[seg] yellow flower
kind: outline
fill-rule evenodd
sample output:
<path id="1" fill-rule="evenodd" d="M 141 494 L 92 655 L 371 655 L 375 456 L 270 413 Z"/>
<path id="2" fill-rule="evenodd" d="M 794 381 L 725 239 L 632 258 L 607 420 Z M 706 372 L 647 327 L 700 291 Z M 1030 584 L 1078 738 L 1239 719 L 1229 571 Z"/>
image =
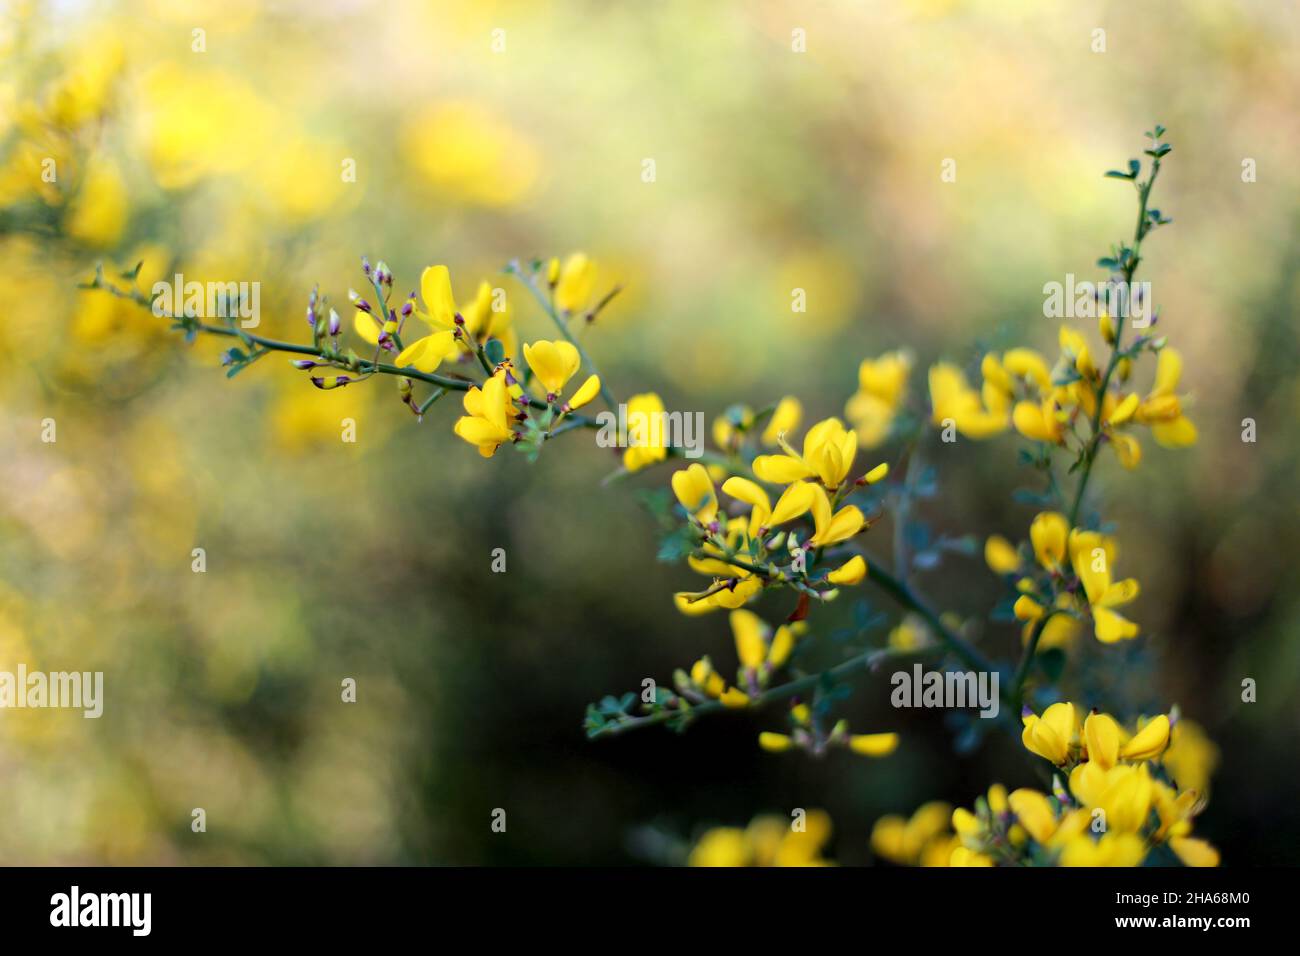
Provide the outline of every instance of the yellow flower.
<path id="1" fill-rule="evenodd" d="M 951 845 L 951 838 L 948 830 L 953 811 L 949 804 L 938 801 L 923 804 L 908 818 L 893 814 L 880 817 L 873 827 L 871 838 L 872 849 L 879 856 L 901 865 L 916 865 L 923 862 L 925 857 L 934 850 L 946 851 L 937 865 L 947 866 Z"/>
<path id="2" fill-rule="evenodd" d="M 1040 650 L 1067 646 L 1081 630 L 1081 623 L 1075 615 L 1068 613 L 1057 613 L 1051 617 L 1043 627 L 1038 644 Z M 1056 597 L 1055 606 L 1058 611 L 1070 611 L 1074 605 L 1069 593 L 1061 593 Z M 1027 645 L 1032 635 L 1037 618 L 1027 619 L 1022 631 L 1022 643 Z"/>
<path id="3" fill-rule="evenodd" d="M 83 174 L 81 188 L 69 213 L 65 227 L 69 235 L 93 246 L 106 247 L 115 244 L 126 225 L 129 215 L 129 200 L 127 188 L 115 163 L 101 156 L 92 160 Z"/>
<path id="4" fill-rule="evenodd" d="M 1090 834 L 1077 834 L 1064 843 L 1058 862 L 1063 867 L 1137 867 L 1146 855 L 1146 848 L 1143 840 L 1135 834 L 1126 832 L 1107 832 L 1095 841 Z"/>
<path id="5" fill-rule="evenodd" d="M 793 745 L 793 740 L 789 735 L 771 732 L 760 732 L 758 740 L 760 748 L 768 752 L 777 753 L 788 751 Z"/>
<path id="6" fill-rule="evenodd" d="M 1170 840 L 1169 845 L 1184 864 L 1190 867 L 1219 867 L 1220 859 L 1219 852 L 1210 844 L 1202 839 L 1186 837 L 1178 837 Z"/>
<path id="7" fill-rule="evenodd" d="M 1063 324 L 1059 331 L 1059 343 L 1064 361 L 1068 362 L 1083 379 L 1092 380 L 1098 378 L 1098 371 L 1091 357 L 1089 349 L 1083 335 L 1076 330 Z"/>
<path id="8" fill-rule="evenodd" d="M 873 359 L 865 359 L 859 366 L 859 389 L 846 403 L 845 414 L 857 433 L 860 448 L 876 448 L 886 440 L 904 398 L 912 361 L 908 352 L 894 351 Z"/>
<path id="9" fill-rule="evenodd" d="M 1041 844 L 1048 844 L 1057 828 L 1057 819 L 1051 803 L 1047 796 L 1037 791 L 1021 787 L 1007 796 L 1008 806 L 1026 832 L 1036 841 Z"/>
<path id="10" fill-rule="evenodd" d="M 909 651 L 918 649 L 925 646 L 930 642 L 931 636 L 926 624 L 917 614 L 907 614 L 890 632 L 888 638 L 888 644 L 891 649 L 902 651 Z"/>
<path id="11" fill-rule="evenodd" d="M 1108 715 L 1100 713 L 1091 713 L 1084 721 L 1083 733 L 1088 760 L 1106 770 L 1116 765 L 1120 756 L 1122 731 L 1117 722 Z"/>
<path id="12" fill-rule="evenodd" d="M 476 296 L 462 314 L 465 329 L 468 334 L 480 342 L 486 342 L 488 338 L 496 338 L 504 343 L 506 354 L 514 354 L 513 343 L 506 337 L 512 334 L 511 324 L 512 318 L 508 300 L 503 300 L 501 310 L 494 309 L 495 302 L 494 291 L 490 282 L 482 280 L 479 285 Z"/>
<path id="13" fill-rule="evenodd" d="M 1110 435 L 1110 442 L 1122 466 L 1127 470 L 1131 470 L 1137 467 L 1141 460 L 1142 450 L 1141 445 L 1137 438 L 1128 432 L 1116 431 Z"/>
<path id="14" fill-rule="evenodd" d="M 1036 601 L 1028 595 L 1020 595 L 1013 606 L 1013 613 L 1018 620 L 1027 621 L 1036 621 L 1044 615 L 1045 609 Z"/>
<path id="15" fill-rule="evenodd" d="M 444 265 L 434 265 L 424 268 L 421 277 L 421 296 L 426 311 L 416 310 L 414 314 L 436 329 L 443 330 L 454 329 L 457 309 L 452 290 L 448 267 Z"/>
<path id="16" fill-rule="evenodd" d="M 1006 539 L 998 535 L 992 535 L 986 541 L 984 553 L 986 562 L 990 569 L 1000 575 L 1014 574 L 1020 566 L 1019 555 L 1015 547 Z"/>
<path id="17" fill-rule="evenodd" d="M 972 850 L 964 846 L 957 845 L 951 849 L 949 866 L 954 868 L 961 867 L 994 867 L 994 861 L 986 855 Z"/>
<path id="18" fill-rule="evenodd" d="M 418 339 L 404 348 L 394 362 L 400 367 L 414 367 L 423 372 L 431 373 L 447 358 L 458 350 L 455 319 L 457 312 L 450 281 L 449 270 L 445 265 L 434 265 L 424 269 L 421 278 L 421 292 L 426 311 L 414 311 L 414 315 L 432 327 L 433 333 Z M 397 330 L 397 322 L 383 319 L 357 309 L 354 315 L 354 326 L 359 335 L 370 344 L 378 344 L 380 330 L 391 336 Z"/>
<path id="19" fill-rule="evenodd" d="M 1161 759 L 1162 763 L 1182 788 L 1203 793 L 1208 790 L 1211 777 L 1218 764 L 1220 757 L 1219 749 L 1208 737 L 1203 729 L 1194 722 L 1182 716 L 1172 727 L 1169 744 Z"/>
<path id="20" fill-rule="evenodd" d="M 1166 748 L 1170 739 L 1171 724 L 1167 715 L 1160 714 L 1142 726 L 1132 738 L 1123 744 L 1118 754 L 1126 760 L 1141 761 L 1156 759 Z"/>
<path id="21" fill-rule="evenodd" d="M 498 447 L 512 438 L 511 422 L 515 411 L 505 369 L 501 369 L 483 384 L 483 388 L 473 387 L 466 392 L 463 403 L 467 415 L 459 418 L 454 427 L 454 433 L 477 448 L 483 457 L 492 457 Z"/>
<path id="22" fill-rule="evenodd" d="M 786 454 L 757 456 L 753 463 L 753 471 L 761 480 L 776 484 L 787 484 L 809 478 L 817 478 L 828 490 L 835 490 L 846 478 L 856 457 L 857 441 L 856 433 L 846 430 L 838 418 L 829 418 L 812 427 L 805 436 L 802 454 L 796 452 L 783 438 L 779 441 Z"/>
<path id="23" fill-rule="evenodd" d="M 711 829 L 704 833 L 690 852 L 687 864 L 692 867 L 741 867 L 750 865 L 751 855 L 749 843 L 743 830 L 732 827 L 720 827 Z"/>
<path id="24" fill-rule="evenodd" d="M 1058 766 L 1066 764 L 1070 758 L 1072 750 L 1078 743 L 1079 727 L 1074 705 L 1067 702 L 1059 702 L 1049 706 L 1040 717 L 1029 713 L 1022 716 L 1023 725 L 1022 742 L 1027 749 Z"/>
<path id="25" fill-rule="evenodd" d="M 703 597 L 699 594 L 688 592 L 677 592 L 674 596 L 674 602 L 679 611 L 689 616 L 698 615 L 721 609 L 733 609 L 741 607 L 758 594 L 762 589 L 762 580 L 753 574 L 737 579 L 728 587 Z"/>
<path id="26" fill-rule="evenodd" d="M 929 379 L 933 425 L 942 426 L 949 422 L 965 437 L 978 440 L 1003 432 L 1009 425 L 1005 408 L 987 407 L 980 394 L 971 388 L 963 372 L 957 367 L 948 363 L 938 363 L 930 368 Z"/>
<path id="27" fill-rule="evenodd" d="M 1035 387 L 1041 395 L 1050 393 L 1052 389 L 1051 377 L 1047 363 L 1040 353 L 1028 348 L 1012 348 L 1002 355 L 1002 366 L 1012 378 L 1021 380 Z"/>
<path id="28" fill-rule="evenodd" d="M 549 396 L 557 396 L 562 393 L 564 387 L 578 370 L 581 363 L 580 354 L 574 345 L 564 339 L 555 341 L 540 341 L 523 346 L 524 357 L 534 374 L 544 387 Z"/>
<path id="29" fill-rule="evenodd" d="M 751 514 L 748 533 L 751 538 L 759 538 L 769 530 L 804 515 L 812 506 L 815 487 L 807 482 L 796 482 L 789 485 L 778 500 L 774 510 L 766 491 L 756 483 L 738 476 L 733 476 L 723 483 L 722 490 L 728 495 L 751 506 Z"/>
<path id="30" fill-rule="evenodd" d="M 1069 531 L 1069 522 L 1063 514 L 1056 512 L 1046 512 L 1035 515 L 1030 528 L 1030 536 L 1036 558 L 1041 566 L 1050 571 L 1060 571 L 1066 554 Z"/>
<path id="31" fill-rule="evenodd" d="M 1112 406 L 1107 411 L 1104 417 L 1104 425 L 1113 428 L 1126 424 L 1135 415 L 1140 403 L 1138 397 L 1135 393 L 1131 393 L 1121 400 L 1117 398 L 1112 393 L 1107 395 L 1107 403 Z"/>
<path id="32" fill-rule="evenodd" d="M 795 637 L 791 625 L 782 625 L 773 633 L 770 627 L 755 614 L 747 610 L 738 609 L 731 612 L 729 619 L 741 668 L 745 671 L 750 672 L 762 683 L 774 672 L 786 663 L 795 645 Z"/>
<path id="33" fill-rule="evenodd" d="M 859 734 L 850 736 L 848 745 L 850 750 L 858 754 L 873 757 L 882 757 L 888 755 L 896 750 L 899 742 L 898 733 Z"/>
<path id="34" fill-rule="evenodd" d="M 1069 549 L 1074 570 L 1083 585 L 1093 617 L 1095 636 L 1104 643 L 1133 638 L 1140 632 L 1138 626 L 1112 609 L 1133 601 L 1139 594 L 1139 583 L 1132 578 L 1112 583 L 1110 568 L 1114 558 L 1114 540 L 1095 532 L 1087 532 L 1076 529 L 1069 534 Z"/>
<path id="35" fill-rule="evenodd" d="M 693 463 L 685 469 L 675 472 L 671 479 L 672 488 L 679 502 L 701 525 L 708 525 L 714 520 L 718 506 L 713 484 L 706 468 L 698 463 Z"/>
<path id="36" fill-rule="evenodd" d="M 729 618 L 741 667 L 750 670 L 757 670 L 764 662 L 767 656 L 766 625 L 755 613 L 740 609 L 732 612 Z"/>
<path id="37" fill-rule="evenodd" d="M 750 698 L 744 692 L 737 688 L 733 687 L 729 687 L 718 697 L 719 701 L 728 708 L 737 709 L 746 707 L 750 702 Z"/>
<path id="38" fill-rule="evenodd" d="M 1136 468 L 1141 459 L 1142 448 L 1137 438 L 1124 427 L 1132 422 L 1140 406 L 1140 402 L 1137 394 L 1131 393 L 1121 399 L 1113 392 L 1109 392 L 1104 396 L 1101 424 L 1104 437 L 1113 448 L 1122 466 L 1129 470 Z"/>
<path id="39" fill-rule="evenodd" d="M 1069 789 L 1084 807 L 1091 809 L 1100 809 L 1104 812 L 1107 831 L 1136 832 L 1146 825 L 1155 795 L 1155 789 L 1146 764 L 1120 764 L 1104 770 L 1100 764 L 1089 761 L 1080 764 L 1070 773 Z"/>
<path id="40" fill-rule="evenodd" d="M 1032 440 L 1056 444 L 1063 444 L 1065 431 L 1059 404 L 1054 396 L 1050 396 L 1038 402 L 1028 400 L 1019 402 L 1015 405 L 1012 414 L 1012 419 L 1016 429 L 1021 435 Z"/>
<path id="41" fill-rule="evenodd" d="M 866 520 L 857 506 L 849 505 L 832 515 L 832 507 L 826 491 L 820 485 L 812 485 L 813 495 L 811 510 L 814 518 L 815 532 L 807 544 L 811 547 L 826 547 L 852 537 L 862 529 Z"/>
<path id="42" fill-rule="evenodd" d="M 1183 415 L 1180 398 L 1175 394 L 1182 372 L 1182 359 L 1180 354 L 1172 348 L 1166 347 L 1159 352 L 1155 382 L 1152 390 L 1137 408 L 1134 417 L 1137 422 L 1149 425 L 1156 442 L 1165 447 L 1174 448 L 1189 446 L 1197 441 L 1197 431 L 1193 423 Z"/>
<path id="43" fill-rule="evenodd" d="M 629 398 L 627 402 L 627 420 L 630 425 L 626 439 L 627 446 L 623 458 L 624 467 L 629 472 L 635 472 L 667 458 L 666 437 L 663 425 L 665 410 L 662 400 L 656 393 L 642 393 Z"/>
<path id="44" fill-rule="evenodd" d="M 557 307 L 562 311 L 568 313 L 578 312 L 587 306 L 591 299 L 596 275 L 596 265 L 585 253 L 575 252 L 565 260 L 555 280 L 555 299 Z"/>
<path id="45" fill-rule="evenodd" d="M 599 392 L 601 385 L 599 377 L 593 374 L 589 376 L 563 407 L 566 412 L 578 409 L 584 406 L 594 399 Z"/>
<path id="46" fill-rule="evenodd" d="M 728 408 L 725 413 L 715 418 L 712 425 L 712 435 L 715 445 L 726 452 L 736 452 L 744 438 L 744 435 L 753 423 L 754 417 L 753 410 L 746 405 L 735 405 Z"/>
<path id="47" fill-rule="evenodd" d="M 1107 345 L 1114 345 L 1117 338 L 1117 329 L 1115 321 L 1107 312 L 1103 310 L 1098 317 L 1098 327 L 1099 333 Z"/>
<path id="48" fill-rule="evenodd" d="M 725 552 L 712 541 L 704 541 L 699 548 L 706 557 L 688 556 L 688 563 L 693 570 L 701 574 L 724 578 L 741 578 L 746 576 L 745 570 L 725 560 Z M 723 532 L 723 542 L 730 551 L 745 550 L 746 542 L 746 520 L 741 517 L 727 519 Z"/>
<path id="49" fill-rule="evenodd" d="M 867 564 L 861 555 L 856 555 L 848 561 L 827 575 L 827 579 L 830 583 L 838 585 L 853 585 L 861 582 L 867 576 Z"/>
<path id="50" fill-rule="evenodd" d="M 443 361 L 458 350 L 453 331 L 437 331 L 419 339 L 404 348 L 394 361 L 399 368 L 413 367 L 425 373 L 433 373 Z"/>
<path id="51" fill-rule="evenodd" d="M 802 417 L 802 406 L 797 398 L 788 396 L 781 399 L 772 414 L 761 436 L 762 443 L 769 446 L 777 444 L 779 438 L 784 434 L 796 430 Z"/>

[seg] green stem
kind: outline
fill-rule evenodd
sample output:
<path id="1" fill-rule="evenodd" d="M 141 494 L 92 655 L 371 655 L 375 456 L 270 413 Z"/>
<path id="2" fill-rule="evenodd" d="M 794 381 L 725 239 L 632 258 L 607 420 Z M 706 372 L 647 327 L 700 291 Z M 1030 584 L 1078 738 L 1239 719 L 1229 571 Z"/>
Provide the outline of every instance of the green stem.
<path id="1" fill-rule="evenodd" d="M 1022 689 L 1035 656 L 1037 648 L 1047 623 L 1059 611 L 1054 609 L 1049 611 L 1037 620 L 1031 633 L 1012 681 L 1012 686 L 1009 698 L 1013 706 L 1013 718 L 1019 716 L 1019 712 L 1023 703 L 1023 694 Z"/>
<path id="2" fill-rule="evenodd" d="M 194 322 L 192 329 L 205 334 L 237 338 L 257 345 L 266 350 L 324 358 L 328 361 L 337 361 L 332 355 L 313 345 L 302 345 L 268 338 L 231 327 Z M 399 367 L 385 363 L 358 359 L 355 370 L 363 374 L 383 374 L 409 378 L 438 386 L 443 389 L 464 392 L 480 384 L 472 381 L 423 372 L 412 367 Z M 105 281 L 93 286 L 117 297 L 130 300 L 153 312 L 151 300 L 136 289 L 122 290 Z M 574 427 L 595 428 L 601 427 L 595 420 L 585 416 L 573 415 L 566 420 Z M 530 396 L 527 403 L 534 409 L 545 410 L 549 407 L 545 402 Z M 162 315 L 174 321 L 184 321 L 175 316 Z"/>
<path id="3" fill-rule="evenodd" d="M 790 681 L 768 690 L 751 699 L 745 708 L 731 708 L 716 699 L 693 705 L 687 710 L 661 710 L 649 715 L 627 718 L 617 723 L 609 723 L 589 736 L 594 738 L 618 735 L 631 730 L 665 723 L 677 719 L 689 719 L 724 710 L 754 710 L 774 702 L 788 699 L 810 690 L 826 679 L 836 680 L 870 668 L 885 660 L 923 653 L 928 649 L 901 651 L 889 649 L 874 649 L 862 653 L 834 667 Z"/>
<path id="4" fill-rule="evenodd" d="M 1095 393 L 1095 407 L 1091 422 L 1092 432 L 1084 454 L 1083 466 L 1075 496 L 1069 515 L 1069 528 L 1076 528 L 1079 515 L 1103 434 L 1101 426 L 1104 400 L 1111 379 L 1122 357 L 1122 341 L 1126 317 L 1123 310 L 1116 318 L 1116 332 L 1110 360 Z M 1150 179 L 1139 186 L 1139 206 L 1132 253 L 1124 269 L 1125 286 L 1132 301 L 1132 280 L 1140 260 L 1141 243 L 1149 230 L 1147 219 L 1148 199 L 1160 169 L 1160 157 L 1153 157 Z"/>

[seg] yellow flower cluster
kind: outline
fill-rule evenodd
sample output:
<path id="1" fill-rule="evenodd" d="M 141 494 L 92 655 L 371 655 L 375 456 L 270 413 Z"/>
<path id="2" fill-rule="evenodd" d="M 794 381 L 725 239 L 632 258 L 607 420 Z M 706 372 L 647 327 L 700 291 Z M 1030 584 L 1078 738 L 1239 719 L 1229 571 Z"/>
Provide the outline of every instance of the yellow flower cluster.
<path id="1" fill-rule="evenodd" d="M 1141 588 L 1135 579 L 1114 580 L 1112 570 L 1118 552 L 1115 538 L 1097 532 L 1071 528 L 1065 515 L 1055 512 L 1038 513 L 1029 527 L 1034 562 L 1025 559 L 1021 550 L 999 535 L 990 536 L 985 543 L 985 561 L 994 572 L 1013 580 L 1019 594 L 1014 607 L 1015 616 L 1025 622 L 1024 633 L 1026 640 L 1035 625 L 1042 623 L 1041 647 L 1061 646 L 1073 637 L 1084 614 L 1091 617 L 1095 637 L 1104 644 L 1137 637 L 1140 627 L 1114 610 L 1135 600 Z"/>
<path id="2" fill-rule="evenodd" d="M 519 344 L 505 296 L 498 301 L 489 282 L 482 281 L 470 306 L 463 312 L 457 308 L 448 267 L 436 264 L 423 270 L 418 299 L 413 295 L 399 316 L 394 310 L 376 317 L 374 307 L 354 294 L 353 327 L 362 340 L 375 347 L 395 349 L 408 317 L 420 321 L 429 331 L 398 350 L 393 365 L 429 375 L 453 357 L 462 362 L 478 358 L 486 364 L 486 347 L 491 340 L 500 344 L 503 356 L 513 355 Z M 523 383 L 516 375 L 512 358 L 497 362 L 485 383 L 468 388 L 463 399 L 464 416 L 455 423 L 454 433 L 477 448 L 483 457 L 492 457 L 501 445 L 516 439 L 516 425 L 527 417 L 527 408 L 535 404 L 552 412 L 546 427 L 553 428 L 566 415 L 590 402 L 600 391 L 600 379 L 592 373 L 566 400 L 563 391 L 582 366 L 581 354 L 571 341 L 537 341 L 523 345 L 522 356 L 532 375 Z M 527 388 L 533 382 L 540 384 L 542 395 L 530 395 Z"/>
<path id="3" fill-rule="evenodd" d="M 1051 796 L 1028 787 L 1009 792 L 997 783 L 970 808 L 952 809 L 941 801 L 924 804 L 910 819 L 892 815 L 880 818 L 873 829 L 872 846 L 877 856 L 902 865 L 941 866 L 1047 865 L 1070 866 L 1139 866 L 1165 847 L 1186 866 L 1218 866 L 1219 854 L 1212 845 L 1191 835 L 1192 820 L 1205 806 L 1204 790 L 1218 757 L 1197 725 L 1162 714 L 1143 722 L 1131 733 L 1108 715 L 1092 711 L 1080 724 L 1078 708 L 1069 703 L 1056 703 L 1039 716 L 1029 713 L 1023 717 L 1025 747 L 1068 773 L 1068 787 L 1055 778 Z M 1189 778 L 1200 786 L 1186 786 Z"/>
<path id="4" fill-rule="evenodd" d="M 869 449 L 877 448 L 889 438 L 906 396 L 906 388 L 912 364 L 910 353 L 895 350 L 873 359 L 869 358 L 861 362 L 858 373 L 859 386 L 857 392 L 847 401 L 845 415 L 853 426 L 860 446 Z"/>
<path id="5" fill-rule="evenodd" d="M 952 426 L 966 438 L 984 439 L 1013 428 L 1025 438 L 1054 445 L 1064 445 L 1080 413 L 1090 420 L 1096 419 L 1106 440 L 1126 469 L 1135 467 L 1141 459 L 1141 446 L 1132 426 L 1148 425 L 1156 442 L 1166 447 L 1182 447 L 1196 443 L 1197 430 L 1184 413 L 1182 400 L 1177 393 L 1182 367 L 1181 355 L 1161 340 L 1148 346 L 1158 351 L 1156 375 L 1150 392 L 1144 398 L 1133 392 L 1125 394 L 1109 387 L 1111 379 L 1094 361 L 1084 334 L 1065 324 L 1059 330 L 1060 355 L 1053 367 L 1041 353 L 1029 348 L 1014 348 L 1002 353 L 986 353 L 981 363 L 981 387 L 976 391 L 958 366 L 941 362 L 930 368 L 929 381 L 933 425 Z M 1126 353 L 1115 362 L 1116 378 L 1121 385 L 1131 376 L 1132 358 Z M 1102 338 L 1113 345 L 1115 334 L 1114 320 L 1104 313 L 1100 321 Z M 1104 385 L 1102 408 L 1097 409 L 1097 397 Z"/>
<path id="6" fill-rule="evenodd" d="M 851 734 L 847 720 L 838 720 L 827 733 L 822 730 L 812 708 L 804 703 L 797 703 L 790 709 L 790 718 L 794 728 L 791 734 L 761 732 L 758 741 L 761 748 L 769 753 L 781 753 L 794 749 L 802 749 L 816 756 L 824 755 L 831 747 L 843 747 L 858 755 L 873 757 L 883 757 L 895 752 L 899 743 L 899 735 L 893 732 L 865 734 Z"/>
<path id="7" fill-rule="evenodd" d="M 743 403 L 728 409 L 726 413 L 714 419 L 712 430 L 712 435 L 715 443 L 721 450 L 730 454 L 737 454 L 758 417 L 752 408 Z M 787 396 L 781 399 L 773 409 L 760 436 L 762 446 L 773 447 L 784 434 L 796 430 L 802 418 L 802 406 L 796 397 Z"/>
<path id="8" fill-rule="evenodd" d="M 798 636 L 807 630 L 803 623 L 785 624 L 774 631 L 754 613 L 740 608 L 730 613 L 730 622 L 739 664 L 736 686 L 730 686 L 715 669 L 709 657 L 705 656 L 696 661 L 689 673 L 678 670 L 674 676 L 678 691 L 697 702 L 707 699 L 717 700 L 729 707 L 744 707 L 766 687 L 771 677 L 786 664 L 795 648 Z"/>
<path id="9" fill-rule="evenodd" d="M 714 478 L 716 473 L 696 462 L 672 476 L 673 493 L 690 518 L 698 540 L 698 551 L 688 559 L 692 570 L 715 579 L 704 592 L 680 592 L 674 596 L 677 608 L 686 614 L 699 614 L 722 608 L 740 608 L 772 581 L 817 584 L 830 588 L 858 583 L 867 576 L 866 561 L 856 554 L 816 579 L 813 553 L 850 540 L 867 526 L 867 519 L 856 505 L 837 506 L 851 489 L 847 482 L 856 457 L 857 437 L 836 418 L 829 418 L 809 428 L 801 451 L 795 451 L 785 440 L 783 428 L 773 437 L 784 453 L 757 456 L 751 463 L 755 480 L 737 475 L 725 479 L 721 489 L 745 515 L 720 516 Z M 886 478 L 889 466 L 881 463 L 853 482 L 852 487 L 863 487 Z M 802 539 L 797 529 L 779 533 L 778 529 L 810 514 L 811 534 Z M 775 503 L 761 482 L 784 488 Z M 797 420 L 791 400 L 785 400 L 784 421 Z"/>
<path id="10" fill-rule="evenodd" d="M 730 827 L 715 827 L 703 833 L 689 852 L 688 865 L 696 867 L 797 867 L 834 865 L 822 855 L 832 833 L 831 819 L 825 811 L 813 809 L 801 820 L 792 821 L 769 815 L 757 816 L 746 828 Z"/>
<path id="11" fill-rule="evenodd" d="M 932 801 L 921 806 L 909 818 L 893 814 L 883 816 L 876 821 L 871 836 L 871 846 L 875 854 L 888 861 L 906 866 L 941 867 L 949 866 L 953 851 L 960 846 L 960 842 L 951 830 L 952 805 L 941 801 Z"/>

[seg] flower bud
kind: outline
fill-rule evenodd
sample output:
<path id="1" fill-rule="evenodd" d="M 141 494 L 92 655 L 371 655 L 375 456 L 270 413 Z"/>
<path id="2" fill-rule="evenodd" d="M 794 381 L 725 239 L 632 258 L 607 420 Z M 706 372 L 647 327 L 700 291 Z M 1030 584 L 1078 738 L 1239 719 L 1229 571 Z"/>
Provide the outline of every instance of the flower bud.
<path id="1" fill-rule="evenodd" d="M 339 335 L 341 326 L 341 320 L 336 310 L 331 308 L 329 313 L 328 332 L 329 336 L 335 336 Z"/>

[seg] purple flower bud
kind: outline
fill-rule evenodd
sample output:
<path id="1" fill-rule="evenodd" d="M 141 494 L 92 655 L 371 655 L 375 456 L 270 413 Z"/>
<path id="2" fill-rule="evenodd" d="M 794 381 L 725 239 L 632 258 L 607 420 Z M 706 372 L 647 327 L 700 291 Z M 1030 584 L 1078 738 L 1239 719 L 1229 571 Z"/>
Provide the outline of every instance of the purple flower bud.
<path id="1" fill-rule="evenodd" d="M 328 325 L 328 334 L 331 336 L 337 336 L 340 331 L 341 321 L 337 311 L 331 309 Z"/>
<path id="2" fill-rule="evenodd" d="M 371 313 L 371 306 L 363 299 L 358 298 L 355 303 L 355 307 L 359 310 L 369 314 Z"/>
<path id="3" fill-rule="evenodd" d="M 403 306 L 401 310 L 401 315 L 405 317 L 409 316 L 413 310 L 413 306 L 411 302 L 407 301 Z"/>
<path id="4" fill-rule="evenodd" d="M 315 327 L 316 315 L 314 309 L 310 306 L 306 312 L 307 324 L 312 327 Z"/>
<path id="5" fill-rule="evenodd" d="M 309 369 L 314 367 L 318 364 L 311 360 L 303 359 L 298 360 L 292 360 L 291 365 L 295 368 L 301 370 Z"/>
<path id="6" fill-rule="evenodd" d="M 372 271 L 371 266 L 369 262 L 368 257 L 363 257 L 362 263 L 363 271 L 366 276 L 370 276 Z"/>

